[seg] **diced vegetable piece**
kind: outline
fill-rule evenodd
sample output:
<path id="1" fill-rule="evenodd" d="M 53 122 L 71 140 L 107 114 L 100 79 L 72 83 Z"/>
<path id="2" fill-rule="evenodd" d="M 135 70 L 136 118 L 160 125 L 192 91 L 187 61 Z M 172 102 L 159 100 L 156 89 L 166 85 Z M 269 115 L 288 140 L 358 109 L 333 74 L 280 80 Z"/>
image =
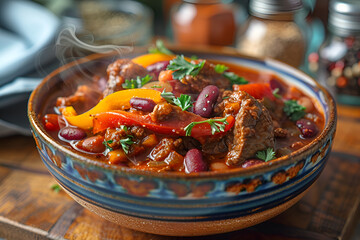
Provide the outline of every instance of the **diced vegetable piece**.
<path id="1" fill-rule="evenodd" d="M 174 71 L 170 70 L 163 70 L 165 71 L 161 71 L 158 78 L 160 82 L 168 82 L 172 80 L 173 80 L 173 75 L 172 75 Z"/>
<path id="2" fill-rule="evenodd" d="M 46 114 L 43 118 L 43 123 L 46 129 L 50 131 L 56 131 L 60 129 L 59 124 L 58 118 L 59 116 L 55 114 Z"/>
<path id="3" fill-rule="evenodd" d="M 257 99 L 262 99 L 265 97 L 267 97 L 272 100 L 275 100 L 275 98 L 270 87 L 268 83 L 252 83 L 254 84 L 237 85 L 233 85 L 233 90 L 236 91 L 244 91 L 251 95 L 252 96 Z"/>
<path id="4" fill-rule="evenodd" d="M 181 168 L 184 164 L 184 157 L 175 151 L 172 150 L 169 155 L 165 158 L 164 162 L 166 162 L 172 169 L 177 170 Z"/>
<path id="5" fill-rule="evenodd" d="M 108 154 L 109 165 L 110 164 L 117 164 L 122 162 L 126 162 L 128 160 L 127 157 L 125 153 L 122 149 L 115 149 L 117 150 L 110 151 Z"/>
<path id="6" fill-rule="evenodd" d="M 151 134 L 147 136 L 143 139 L 142 144 L 143 146 L 148 147 L 153 147 L 157 145 L 158 143 L 158 142 L 157 138 L 155 134 Z"/>

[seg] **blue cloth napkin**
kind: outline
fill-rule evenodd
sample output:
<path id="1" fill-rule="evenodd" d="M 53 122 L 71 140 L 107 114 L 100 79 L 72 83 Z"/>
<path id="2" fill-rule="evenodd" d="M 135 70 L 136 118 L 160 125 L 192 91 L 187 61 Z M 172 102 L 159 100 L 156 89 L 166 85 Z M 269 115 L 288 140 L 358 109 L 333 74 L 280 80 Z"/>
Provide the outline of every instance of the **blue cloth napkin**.
<path id="1" fill-rule="evenodd" d="M 30 134 L 26 113 L 26 106 L 30 91 L 34 89 L 42 78 L 27 77 L 27 75 L 33 76 L 32 72 L 36 72 L 41 67 L 45 66 L 48 62 L 54 58 L 54 51 L 50 51 L 59 28 L 60 22 L 58 18 L 48 10 L 40 5 L 30 1 L 20 0 L 1 0 L 0 3 L 0 137 L 6 136 L 17 133 L 26 135 Z"/>

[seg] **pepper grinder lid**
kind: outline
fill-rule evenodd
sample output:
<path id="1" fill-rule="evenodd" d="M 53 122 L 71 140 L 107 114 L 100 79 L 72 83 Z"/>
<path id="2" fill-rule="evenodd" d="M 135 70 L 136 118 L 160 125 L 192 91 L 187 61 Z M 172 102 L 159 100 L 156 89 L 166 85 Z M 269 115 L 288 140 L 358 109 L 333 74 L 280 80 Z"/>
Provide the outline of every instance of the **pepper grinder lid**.
<path id="1" fill-rule="evenodd" d="M 360 0 L 331 0 L 329 7 L 329 30 L 339 35 L 343 36 L 352 35 L 352 34 L 356 35 L 360 34 Z"/>
<path id="2" fill-rule="evenodd" d="M 301 0 L 251 0 L 249 5 L 250 9 L 250 13 L 255 16 L 263 18 L 267 18 L 275 15 L 284 14 L 290 14 L 294 13 L 302 8 L 303 5 Z"/>

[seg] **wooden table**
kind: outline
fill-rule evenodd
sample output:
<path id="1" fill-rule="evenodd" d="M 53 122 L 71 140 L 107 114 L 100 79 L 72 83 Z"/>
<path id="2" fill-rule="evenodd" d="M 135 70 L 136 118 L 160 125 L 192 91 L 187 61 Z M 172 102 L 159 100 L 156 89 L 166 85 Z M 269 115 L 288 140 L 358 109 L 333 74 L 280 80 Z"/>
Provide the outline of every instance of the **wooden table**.
<path id="1" fill-rule="evenodd" d="M 105 220 L 85 209 L 75 202 L 62 191 L 57 193 L 50 188 L 56 182 L 50 175 L 41 161 L 32 138 L 19 136 L 0 139 L 0 238 L 11 239 L 149 239 L 157 240 L 164 239 L 182 239 L 173 237 L 159 236 L 138 232 L 121 227 Z M 348 107 L 338 107 L 339 114 L 337 132 L 332 153 L 325 169 L 320 177 L 300 202 L 279 216 L 259 225 L 243 230 L 224 234 L 190 239 L 290 239 L 348 239 L 352 235 L 355 224 L 359 221 L 360 203 L 360 108 Z M 360 239 L 360 236 L 353 236 L 353 239 Z"/>

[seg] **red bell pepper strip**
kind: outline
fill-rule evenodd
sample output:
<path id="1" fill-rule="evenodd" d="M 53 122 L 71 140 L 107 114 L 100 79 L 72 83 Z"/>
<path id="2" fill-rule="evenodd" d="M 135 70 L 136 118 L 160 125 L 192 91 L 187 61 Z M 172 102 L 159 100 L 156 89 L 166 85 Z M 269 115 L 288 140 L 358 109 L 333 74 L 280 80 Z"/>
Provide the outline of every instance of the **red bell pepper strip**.
<path id="1" fill-rule="evenodd" d="M 275 100 L 275 96 L 274 96 L 269 84 L 267 83 L 254 83 L 250 84 L 238 85 L 233 85 L 233 90 L 236 91 L 244 91 L 251 95 L 252 96 L 257 99 L 262 99 L 265 97 L 267 97 L 272 100 Z"/>
<path id="2" fill-rule="evenodd" d="M 174 135 L 181 136 L 186 136 L 184 128 L 188 125 L 193 122 L 197 122 L 207 120 L 195 114 L 187 112 L 182 112 L 186 116 L 174 117 L 162 122 L 155 122 L 151 119 L 150 114 L 144 115 L 118 110 L 114 111 L 101 113 L 97 114 L 94 118 L 93 131 L 95 134 L 104 130 L 108 128 L 115 128 L 121 125 L 134 126 L 141 126 L 160 134 Z M 194 126 L 191 132 L 191 136 L 195 138 L 206 136 L 215 136 L 219 134 L 222 134 L 228 131 L 234 126 L 235 120 L 233 116 L 228 116 L 226 120 L 229 123 L 225 125 L 224 131 L 220 132 L 215 132 L 214 135 L 212 134 L 211 127 L 208 123 L 204 123 L 198 124 Z"/>

